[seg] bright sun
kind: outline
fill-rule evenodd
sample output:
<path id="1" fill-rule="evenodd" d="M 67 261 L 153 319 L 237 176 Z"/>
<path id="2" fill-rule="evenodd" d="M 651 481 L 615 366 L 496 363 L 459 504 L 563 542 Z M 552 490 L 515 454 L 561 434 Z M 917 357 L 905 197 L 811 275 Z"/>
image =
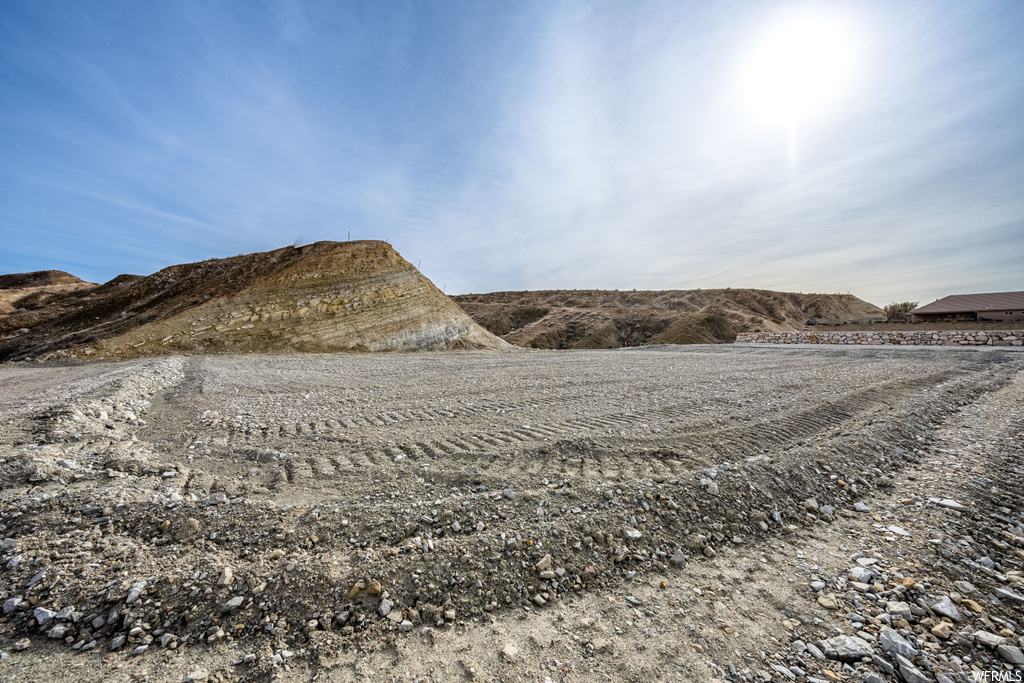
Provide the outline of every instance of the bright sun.
<path id="1" fill-rule="evenodd" d="M 779 25 L 755 45 L 745 61 L 741 77 L 741 92 L 746 103 L 759 118 L 786 124 L 792 128 L 816 115 L 843 92 L 850 75 L 852 52 L 849 37 L 840 22 L 829 18 L 809 16 L 789 20 Z"/>

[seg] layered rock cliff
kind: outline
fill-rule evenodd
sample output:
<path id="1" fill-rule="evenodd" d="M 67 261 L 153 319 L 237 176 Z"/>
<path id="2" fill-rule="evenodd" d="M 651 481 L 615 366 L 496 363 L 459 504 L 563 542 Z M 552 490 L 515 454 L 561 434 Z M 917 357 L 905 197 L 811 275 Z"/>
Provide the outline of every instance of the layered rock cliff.
<path id="1" fill-rule="evenodd" d="M 25 333 L 0 342 L 0 359 L 36 357 L 56 352 L 96 357 L 158 355 L 171 353 L 389 351 L 428 349 L 508 348 L 507 344 L 480 327 L 387 243 L 375 241 L 330 242 L 169 267 L 147 277 L 121 276 L 87 293 L 73 310 L 36 324 Z"/>

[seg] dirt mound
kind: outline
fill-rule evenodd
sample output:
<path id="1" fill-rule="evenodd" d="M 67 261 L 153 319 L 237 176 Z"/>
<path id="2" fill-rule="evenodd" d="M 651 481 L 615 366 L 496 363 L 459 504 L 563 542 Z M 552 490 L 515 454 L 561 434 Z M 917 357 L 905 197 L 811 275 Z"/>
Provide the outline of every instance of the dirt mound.
<path id="1" fill-rule="evenodd" d="M 56 353 L 94 356 L 151 355 L 182 353 L 305 351 L 378 351 L 453 348 L 500 348 L 506 344 L 481 328 L 386 243 L 375 241 L 327 242 L 170 267 L 147 277 L 122 275 L 99 287 L 57 298 L 27 326 L 24 316 L 16 322 L 28 331 L 0 342 L 0 361 Z M 0 317 L 0 330 L 11 331 L 13 322 Z"/>
<path id="2" fill-rule="evenodd" d="M 739 332 L 754 330 L 782 331 L 802 328 L 807 324 L 831 324 L 872 321 L 885 317 L 882 310 L 851 295 L 831 294 L 804 294 L 745 289 L 647 291 L 561 290 L 460 295 L 452 298 L 479 324 L 509 342 L 524 347 L 557 349 L 574 348 L 612 348 L 650 344 L 732 343 Z"/>

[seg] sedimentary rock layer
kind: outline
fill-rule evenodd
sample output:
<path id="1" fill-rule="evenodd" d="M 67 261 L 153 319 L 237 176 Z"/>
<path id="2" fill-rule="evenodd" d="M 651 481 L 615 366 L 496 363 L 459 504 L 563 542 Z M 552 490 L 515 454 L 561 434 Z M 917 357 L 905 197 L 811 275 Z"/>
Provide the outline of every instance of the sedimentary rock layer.
<path id="1" fill-rule="evenodd" d="M 359 241 L 342 243 L 330 242 L 169 267 L 148 277 L 118 278 L 90 292 L 76 309 L 29 329 L 27 333 L 0 343 L 0 360 L 57 353 L 96 357 L 154 355 L 177 353 L 311 351 L 383 351 L 462 348 L 499 348 L 508 346 L 479 326 L 385 242 Z"/>

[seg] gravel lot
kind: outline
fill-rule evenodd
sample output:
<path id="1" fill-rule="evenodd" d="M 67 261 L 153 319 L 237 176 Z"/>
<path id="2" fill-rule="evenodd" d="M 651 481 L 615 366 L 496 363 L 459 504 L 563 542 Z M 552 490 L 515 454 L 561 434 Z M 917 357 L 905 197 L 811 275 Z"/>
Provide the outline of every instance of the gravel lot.
<path id="1" fill-rule="evenodd" d="M 878 641 L 889 626 L 904 633 L 923 681 L 968 674 L 972 665 L 1009 670 L 1024 627 L 1020 604 L 994 590 L 1020 595 L 1024 550 L 1021 459 L 1022 353 L 995 349 L 913 348 L 786 348 L 699 346 L 600 351 L 178 357 L 70 366 L 0 365 L 0 679 L 54 680 L 84 669 L 101 680 L 314 680 L 798 680 L 899 680 L 865 652 L 832 656 L 829 638 L 862 633 L 885 663 L 901 665 Z M 984 611 L 953 623 L 963 638 L 928 636 L 940 620 L 929 600 L 966 598 L 952 581 L 969 580 Z M 879 570 L 864 582 L 847 575 L 851 564 Z M 1004 641 L 990 647 L 973 635 L 980 630 Z M 928 502 L 955 498 L 963 510 Z"/>

